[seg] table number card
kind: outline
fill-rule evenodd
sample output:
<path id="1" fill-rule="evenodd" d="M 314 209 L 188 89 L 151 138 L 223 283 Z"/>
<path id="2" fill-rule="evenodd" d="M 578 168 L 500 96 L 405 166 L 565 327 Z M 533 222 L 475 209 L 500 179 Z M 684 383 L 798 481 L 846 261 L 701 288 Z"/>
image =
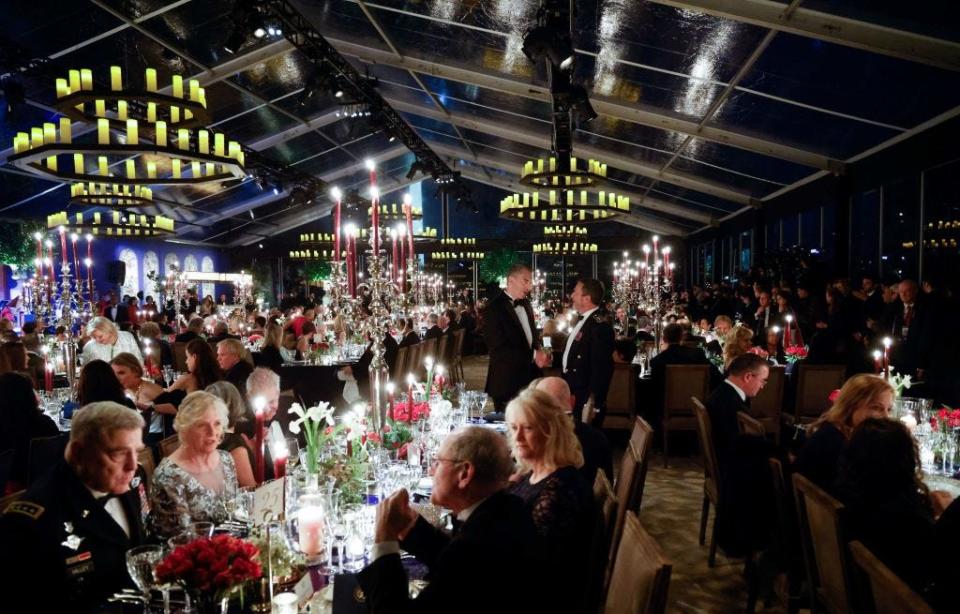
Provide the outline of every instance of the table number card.
<path id="1" fill-rule="evenodd" d="M 257 524 L 279 519 L 283 516 L 285 509 L 285 477 L 266 482 L 254 491 L 253 518 Z"/>

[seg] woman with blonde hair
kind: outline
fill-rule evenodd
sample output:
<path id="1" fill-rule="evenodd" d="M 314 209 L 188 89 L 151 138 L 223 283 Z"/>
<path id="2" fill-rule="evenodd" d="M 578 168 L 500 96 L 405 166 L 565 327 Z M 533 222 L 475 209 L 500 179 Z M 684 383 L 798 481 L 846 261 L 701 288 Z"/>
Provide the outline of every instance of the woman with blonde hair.
<path id="1" fill-rule="evenodd" d="M 831 489 L 836 478 L 839 460 L 855 428 L 868 418 L 889 418 L 891 413 L 894 397 L 894 389 L 884 378 L 870 374 L 860 374 L 852 377 L 844 384 L 832 406 L 816 421 L 807 428 L 811 435 L 800 452 L 794 467 L 795 471 L 802 474 L 822 488 Z"/>
<path id="2" fill-rule="evenodd" d="M 509 429 L 509 443 L 520 470 L 509 491 L 523 500 L 529 509 L 535 526 L 543 541 L 552 569 L 549 576 L 557 578 L 556 611 L 583 610 L 586 586 L 583 580 L 589 558 L 590 538 L 594 512 L 591 486 L 586 483 L 578 470 L 584 463 L 581 446 L 575 434 L 572 419 L 553 397 L 541 390 L 525 389 L 507 405 L 505 416 Z"/>
<path id="3" fill-rule="evenodd" d="M 234 499 L 238 487 L 235 465 L 231 453 L 218 449 L 229 420 L 227 407 L 219 397 L 204 391 L 197 391 L 188 395 L 181 404 L 174 423 L 181 446 L 172 454 L 161 461 L 154 474 L 150 495 L 151 501 L 151 522 L 154 533 L 164 538 L 168 538 L 189 527 L 191 523 L 201 521 L 223 522 L 228 516 L 226 503 Z"/>
<path id="4" fill-rule="evenodd" d="M 253 473 L 254 455 L 246 439 L 239 431 L 247 427 L 254 417 L 250 411 L 241 393 L 231 382 L 219 381 L 207 386 L 206 391 L 220 398 L 226 405 L 228 412 L 228 421 L 219 449 L 229 452 L 234 460 L 238 481 L 240 487 L 255 487 L 257 483 Z"/>
<path id="5" fill-rule="evenodd" d="M 725 371 L 733 361 L 737 357 L 748 352 L 753 346 L 752 341 L 755 333 L 750 329 L 744 326 L 735 326 L 727 335 L 725 339 L 723 351 L 724 367 Z"/>

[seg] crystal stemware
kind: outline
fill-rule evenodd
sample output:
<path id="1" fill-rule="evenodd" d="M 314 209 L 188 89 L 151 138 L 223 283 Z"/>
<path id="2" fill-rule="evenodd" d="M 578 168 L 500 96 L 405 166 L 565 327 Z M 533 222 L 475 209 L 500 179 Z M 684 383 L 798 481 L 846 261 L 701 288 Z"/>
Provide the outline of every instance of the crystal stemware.
<path id="1" fill-rule="evenodd" d="M 145 545 L 133 548 L 127 551 L 125 555 L 127 570 L 131 578 L 140 590 L 145 604 L 149 604 L 150 598 L 150 592 L 156 583 L 154 571 L 162 559 L 163 549 L 161 545 Z"/>

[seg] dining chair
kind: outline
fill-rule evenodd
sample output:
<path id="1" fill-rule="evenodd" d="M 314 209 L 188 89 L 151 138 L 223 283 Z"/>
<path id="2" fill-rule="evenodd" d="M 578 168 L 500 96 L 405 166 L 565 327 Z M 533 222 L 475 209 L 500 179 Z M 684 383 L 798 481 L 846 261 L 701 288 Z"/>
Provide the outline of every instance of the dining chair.
<path id="1" fill-rule="evenodd" d="M 602 602 L 607 578 L 610 568 L 609 554 L 613 537 L 613 531 L 617 513 L 618 502 L 612 486 L 602 470 L 598 469 L 593 487 L 594 503 L 595 511 L 593 532 L 590 548 L 590 575 L 588 588 L 587 605 L 595 612 Z"/>
<path id="2" fill-rule="evenodd" d="M 781 427 L 781 416 L 783 408 L 786 375 L 784 366 L 772 366 L 769 370 L 767 383 L 750 402 L 748 414 L 762 424 L 766 434 L 773 435 L 775 441 L 779 444 Z"/>
<path id="3" fill-rule="evenodd" d="M 465 375 L 462 360 L 467 330 L 462 328 L 454 332 L 455 343 L 452 355 L 452 361 L 450 370 L 455 382 L 465 381 Z"/>
<path id="4" fill-rule="evenodd" d="M 800 474 L 793 474 L 793 482 L 797 514 L 808 574 L 808 582 L 811 589 L 811 606 L 819 605 L 830 614 L 848 614 L 856 612 L 852 599 L 848 550 L 843 523 L 844 506 L 819 487 Z"/>
<path id="5" fill-rule="evenodd" d="M 663 403 L 663 433 L 664 467 L 668 465 L 669 455 L 668 451 L 669 435 L 671 431 L 696 431 L 697 425 L 690 402 L 691 397 L 705 399 L 709 395 L 710 375 L 711 365 L 667 365 L 666 370 Z"/>
<path id="6" fill-rule="evenodd" d="M 175 371 L 183 373 L 187 371 L 186 358 L 186 350 L 187 342 L 174 342 L 172 345 L 174 367 Z"/>
<path id="7" fill-rule="evenodd" d="M 626 502 L 630 500 L 637 487 L 641 462 L 638 452 L 632 445 L 628 444 L 621 461 L 620 468 L 615 485 L 615 493 L 618 504 L 615 518 L 610 552 L 608 558 L 610 562 L 614 561 L 619 543 L 627 508 Z"/>
<path id="8" fill-rule="evenodd" d="M 649 455 L 653 441 L 653 428 L 642 418 L 638 416 L 634 420 L 634 424 L 629 441 L 631 447 L 636 451 L 639 462 L 635 484 L 631 497 L 626 503 L 628 509 L 639 514 L 642 502 L 649 462 Z"/>
<path id="9" fill-rule="evenodd" d="M 400 385 L 406 386 L 406 374 L 410 371 L 409 366 L 410 351 L 413 346 L 405 346 L 398 349 L 396 360 L 394 364 L 394 369 L 391 378 L 394 382 L 403 383 Z"/>
<path id="10" fill-rule="evenodd" d="M 703 497 L 699 535 L 699 545 L 704 545 L 710 504 L 714 504 L 714 520 L 712 525 L 708 559 L 708 567 L 714 567 L 716 558 L 718 522 L 721 508 L 722 489 L 717 459 L 713 441 L 711 420 L 705 407 L 696 397 L 691 397 L 697 428 L 697 433 L 704 465 L 704 476 Z"/>
<path id="11" fill-rule="evenodd" d="M 766 437 L 766 430 L 764 424 L 747 413 L 743 411 L 739 411 L 736 416 L 739 430 L 741 434 L 758 436 L 761 437 Z"/>
<path id="12" fill-rule="evenodd" d="M 672 563 L 664 554 L 655 539 L 644 529 L 635 513 L 631 511 L 626 514 L 621 542 L 612 571 L 610 584 L 604 603 L 603 614 L 660 614 L 665 612 L 672 569 Z"/>
<path id="13" fill-rule="evenodd" d="M 179 448 L 180 442 L 178 435 L 174 435 L 161 440 L 159 443 L 160 454 L 161 458 L 165 458 L 169 456 Z"/>
<path id="14" fill-rule="evenodd" d="M 27 484 L 31 484 L 38 478 L 48 471 L 58 462 L 64 458 L 64 454 L 70 435 L 65 433 L 58 435 L 32 439 L 29 446 L 28 457 L 28 467 Z"/>
<path id="15" fill-rule="evenodd" d="M 634 365 L 615 363 L 606 400 L 606 411 L 603 425 L 603 429 L 631 429 L 633 425 L 633 420 L 636 413 L 636 391 L 637 369 Z"/>
<path id="16" fill-rule="evenodd" d="M 139 465 L 143 468 L 144 478 L 148 486 L 152 483 L 152 477 L 156 467 L 154 459 L 153 452 L 149 447 L 146 447 L 138 453 L 137 460 Z"/>
<path id="17" fill-rule="evenodd" d="M 833 390 L 841 388 L 844 382 L 846 367 L 842 365 L 812 365 L 800 364 L 798 368 L 796 400 L 794 408 L 793 420 L 798 424 L 805 424 L 813 422 L 823 414 L 830 406 L 829 395 Z"/>
<path id="18" fill-rule="evenodd" d="M 853 559 L 866 578 L 873 604 L 873 611 L 877 614 L 900 614 L 908 612 L 912 614 L 933 614 L 934 610 L 898 576 L 873 554 L 865 545 L 858 541 L 852 541 L 848 546 Z"/>

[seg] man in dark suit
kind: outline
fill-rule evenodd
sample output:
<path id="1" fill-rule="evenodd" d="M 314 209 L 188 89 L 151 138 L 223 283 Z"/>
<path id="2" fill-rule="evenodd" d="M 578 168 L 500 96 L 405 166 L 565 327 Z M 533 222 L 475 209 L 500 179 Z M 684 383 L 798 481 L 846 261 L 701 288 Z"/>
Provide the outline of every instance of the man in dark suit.
<path id="1" fill-rule="evenodd" d="M 908 375 L 922 379 L 928 358 L 927 354 L 931 345 L 928 334 L 929 318 L 929 307 L 920 294 L 918 285 L 914 280 L 904 279 L 898 285 L 899 299 L 889 306 L 887 319 L 891 336 L 895 341 L 892 351 L 890 361 L 901 375 Z"/>
<path id="2" fill-rule="evenodd" d="M 354 365 L 343 367 L 341 370 L 346 378 L 352 378 L 356 380 L 360 394 L 365 398 L 371 398 L 369 388 L 370 364 L 373 358 L 372 343 L 367 346 L 364 353 Z M 383 337 L 384 353 L 384 360 L 390 373 L 393 373 L 399 349 L 399 345 L 392 335 L 388 333 Z M 400 377 L 395 375 L 395 380 L 399 381 Z"/>
<path id="3" fill-rule="evenodd" d="M 224 374 L 223 380 L 232 383 L 241 391 L 246 389 L 247 379 L 253 370 L 253 365 L 243 356 L 247 353 L 241 341 L 237 339 L 225 339 L 217 344 L 216 352 L 217 362 Z"/>
<path id="4" fill-rule="evenodd" d="M 424 337 L 424 340 L 437 339 L 443 336 L 443 330 L 439 324 L 440 317 L 435 313 L 430 313 L 428 316 L 428 323 L 429 327 Z"/>
<path id="5" fill-rule="evenodd" d="M 208 342 L 214 345 L 225 339 L 239 339 L 238 336 L 229 334 L 229 329 L 227 323 L 220 320 L 214 327 L 213 336 L 208 339 Z"/>
<path id="6" fill-rule="evenodd" d="M 530 303 L 526 298 L 532 289 L 532 271 L 526 264 L 514 264 L 508 272 L 506 289 L 490 301 L 483 313 L 483 333 L 489 356 L 489 364 L 485 390 L 493 400 L 496 411 L 502 412 L 511 399 L 534 379 L 541 376 L 541 368 L 549 366 L 551 358 L 541 347 L 541 342 L 536 332 L 534 315 Z"/>
<path id="7" fill-rule="evenodd" d="M 671 323 L 664 327 L 662 334 L 662 343 L 666 346 L 650 361 L 651 381 L 654 392 L 652 404 L 648 409 L 649 424 L 661 424 L 667 365 L 711 365 L 711 389 L 721 381 L 721 374 L 706 357 L 705 352 L 699 348 L 693 348 L 682 345 L 684 331 L 682 325 L 675 323 Z"/>
<path id="8" fill-rule="evenodd" d="M 544 600 L 547 589 L 539 578 L 543 566 L 536 554 L 538 539 L 530 514 L 521 500 L 503 490 L 514 467 L 505 438 L 491 430 L 475 426 L 468 426 L 448 436 L 434 459 L 431 503 L 450 510 L 456 517 L 452 537 L 433 526 L 410 508 L 406 489 L 396 493 L 378 506 L 372 562 L 357 575 L 371 612 L 442 613 L 536 612 L 535 602 Z M 414 600 L 409 597 L 408 579 L 401 563 L 400 547 L 429 567 L 430 581 Z"/>
<path id="9" fill-rule="evenodd" d="M 200 337 L 203 332 L 204 324 L 203 319 L 199 317 L 194 317 L 190 319 L 186 330 L 175 337 L 175 342 L 181 342 L 185 343 Z"/>
<path id="10" fill-rule="evenodd" d="M 454 332 L 455 332 L 461 328 L 457 321 L 457 312 L 453 309 L 448 309 L 441 315 L 439 324 L 444 335 L 452 336 Z"/>
<path id="11" fill-rule="evenodd" d="M 777 314 L 771 303 L 771 295 L 769 291 L 764 289 L 759 292 L 758 297 L 758 306 L 752 317 L 754 335 L 754 344 L 763 347 L 766 343 L 766 337 L 767 329 L 777 324 Z"/>
<path id="12" fill-rule="evenodd" d="M 725 468 L 739 433 L 737 413 L 748 409 L 748 399 L 755 397 L 765 385 L 769 374 L 769 367 L 766 359 L 754 354 L 747 353 L 738 357 L 731 362 L 726 380 L 715 389 L 704 403 L 711 420 L 712 436 L 719 464 Z"/>
<path id="13" fill-rule="evenodd" d="M 584 404 L 592 397 L 597 413 L 593 424 L 598 427 L 602 426 L 606 407 L 606 399 L 613 371 L 614 334 L 611 314 L 600 306 L 604 292 L 603 283 L 594 279 L 584 279 L 578 281 L 571 296 L 572 302 L 580 318 L 571 330 L 566 342 L 561 363 L 564 380 L 568 383 L 575 400 L 574 414 L 579 420 Z"/>
<path id="14" fill-rule="evenodd" d="M 139 413 L 116 403 L 101 402 L 91 404 L 75 414 L 64 460 L 31 486 L 21 499 L 7 506 L 0 518 L 0 574 L 6 587 L 0 612 L 26 612 L 35 610 L 85 612 L 93 610 L 114 593 L 133 586 L 125 562 L 126 550 L 145 543 L 142 502 L 146 501 L 145 484 L 135 478 L 138 454 L 143 448 L 141 434 L 145 423 Z"/>
<path id="15" fill-rule="evenodd" d="M 611 446 L 603 431 L 585 423 L 578 419 L 573 419 L 574 429 L 575 434 L 581 445 L 584 460 L 584 464 L 580 469 L 581 474 L 588 485 L 592 486 L 596 478 L 597 469 L 601 469 L 612 484 L 613 480 L 613 466 Z M 534 381 L 530 384 L 537 389 L 545 392 L 555 399 L 560 406 L 568 409 L 568 414 L 573 412 L 574 398 L 566 381 L 559 377 L 545 377 Z"/>
<path id="16" fill-rule="evenodd" d="M 128 304 L 120 303 L 117 299 L 116 294 L 110 292 L 110 305 L 105 306 L 103 310 L 102 315 L 117 324 L 130 321 Z"/>

